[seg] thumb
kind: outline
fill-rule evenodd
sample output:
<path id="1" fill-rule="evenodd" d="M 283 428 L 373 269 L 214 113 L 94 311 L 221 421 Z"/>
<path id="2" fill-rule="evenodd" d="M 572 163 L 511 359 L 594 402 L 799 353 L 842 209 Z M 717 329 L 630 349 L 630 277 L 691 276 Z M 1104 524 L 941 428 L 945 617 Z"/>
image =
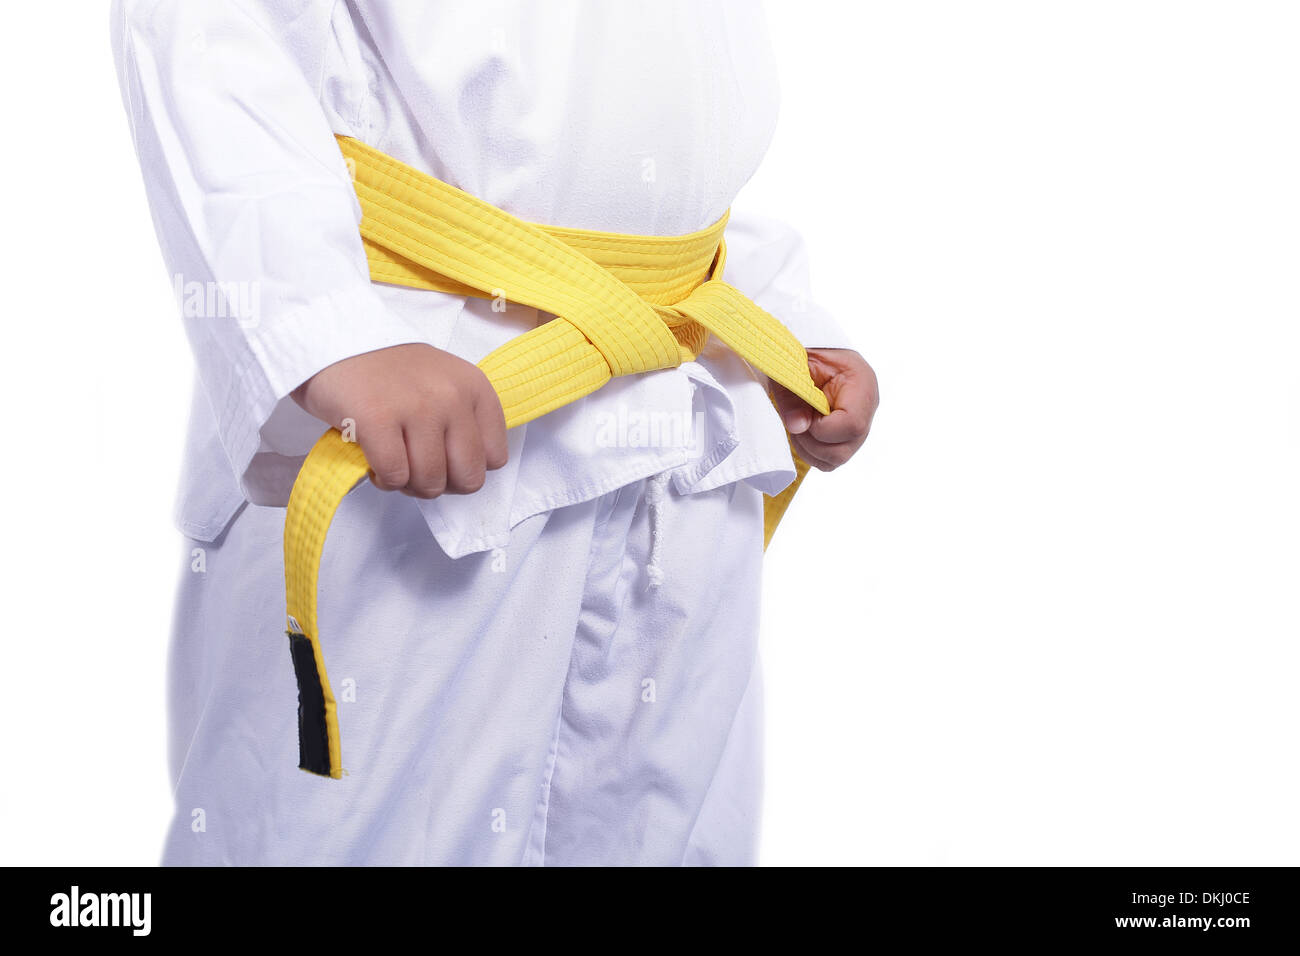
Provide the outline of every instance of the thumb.
<path id="1" fill-rule="evenodd" d="M 780 384 L 771 381 L 770 393 L 787 432 L 793 435 L 802 434 L 811 427 L 813 420 L 813 411 L 803 400 Z"/>

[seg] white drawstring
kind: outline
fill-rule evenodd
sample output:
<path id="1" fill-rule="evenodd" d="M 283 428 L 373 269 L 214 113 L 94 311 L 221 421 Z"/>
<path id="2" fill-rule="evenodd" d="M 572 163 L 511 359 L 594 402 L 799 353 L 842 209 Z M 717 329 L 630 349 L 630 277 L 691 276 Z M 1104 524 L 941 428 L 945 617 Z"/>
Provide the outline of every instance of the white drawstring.
<path id="1" fill-rule="evenodd" d="M 667 495 L 668 484 L 672 474 L 668 471 L 663 471 L 652 476 L 649 480 L 646 496 L 651 537 L 650 552 L 646 567 L 649 587 L 658 588 L 664 581 L 664 572 L 660 564 L 661 548 L 663 537 L 663 524 L 662 505 Z"/>

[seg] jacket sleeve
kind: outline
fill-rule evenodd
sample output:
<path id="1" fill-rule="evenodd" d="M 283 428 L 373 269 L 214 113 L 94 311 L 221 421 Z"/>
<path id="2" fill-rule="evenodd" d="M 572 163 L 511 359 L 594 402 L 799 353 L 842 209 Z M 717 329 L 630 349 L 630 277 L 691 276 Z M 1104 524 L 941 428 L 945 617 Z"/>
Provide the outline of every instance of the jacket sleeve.
<path id="1" fill-rule="evenodd" d="M 325 428 L 286 396 L 321 368 L 350 356 L 398 344 L 425 341 L 422 330 L 385 305 L 372 286 L 358 229 L 361 211 L 319 95 L 332 2 L 313 0 L 115 0 L 110 19 L 119 81 L 160 245 L 222 446 L 245 497 L 259 504 L 283 505 L 299 459 Z"/>
<path id="2" fill-rule="evenodd" d="M 723 278 L 788 327 L 805 348 L 845 348 L 857 350 L 853 339 L 832 314 L 812 297 L 807 252 L 803 239 L 793 228 L 779 220 L 738 210 L 733 212 L 726 229 L 727 259 Z"/>

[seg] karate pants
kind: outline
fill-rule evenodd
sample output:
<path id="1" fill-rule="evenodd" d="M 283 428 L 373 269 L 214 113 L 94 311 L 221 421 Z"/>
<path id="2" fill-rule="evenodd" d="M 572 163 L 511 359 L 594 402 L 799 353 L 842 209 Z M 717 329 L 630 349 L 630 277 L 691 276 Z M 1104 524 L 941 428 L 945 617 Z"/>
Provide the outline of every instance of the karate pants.
<path id="1" fill-rule="evenodd" d="M 362 484 L 346 499 L 331 528 L 320 575 L 321 642 L 329 679 L 338 701 L 344 777 L 333 780 L 298 770 L 297 693 L 283 619 L 282 510 L 246 505 L 216 544 L 187 541 L 169 663 L 170 756 L 176 806 L 163 854 L 164 865 L 746 865 L 754 863 L 761 791 L 762 706 L 757 644 L 763 526 L 761 493 L 743 482 L 685 496 L 670 488 L 652 516 L 647 506 L 648 478 L 594 499 L 528 518 L 513 529 L 508 548 L 449 560 L 409 498 Z M 656 527 L 663 584 L 650 588 L 646 565 Z"/>

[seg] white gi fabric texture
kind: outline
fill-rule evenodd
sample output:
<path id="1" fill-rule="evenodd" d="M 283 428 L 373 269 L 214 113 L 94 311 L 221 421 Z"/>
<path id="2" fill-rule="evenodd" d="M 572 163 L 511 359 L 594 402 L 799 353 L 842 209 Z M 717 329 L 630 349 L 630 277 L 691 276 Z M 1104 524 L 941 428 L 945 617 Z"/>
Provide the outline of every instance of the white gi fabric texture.
<path id="1" fill-rule="evenodd" d="M 177 697 L 174 758 L 181 829 L 204 789 L 231 775 L 264 802 L 238 803 L 245 832 L 223 836 L 211 859 L 309 858 L 299 832 L 326 825 L 290 812 L 287 791 L 278 790 L 291 742 L 291 671 L 282 637 L 278 521 L 302 459 L 324 427 L 286 396 L 317 370 L 352 355 L 401 343 L 425 342 L 473 361 L 547 317 L 527 308 L 371 283 L 357 228 L 360 211 L 333 134 L 351 135 L 528 220 L 631 234 L 682 234 L 710 225 L 729 207 L 762 158 L 775 123 L 777 91 L 761 10 L 752 3 L 676 0 L 648 4 L 591 0 L 413 0 L 399 4 L 348 0 L 115 0 L 111 27 L 121 85 L 159 238 L 199 369 L 176 517 L 192 548 L 216 543 L 205 574 L 187 574 L 181 588 L 172 679 Z M 794 474 L 783 428 L 752 369 L 713 341 L 698 360 L 673 369 L 613 380 L 598 393 L 510 432 L 510 461 L 477 494 L 418 501 L 394 495 L 373 528 L 351 520 L 330 533 L 334 548 L 367 546 L 372 566 L 339 557 L 321 579 L 325 655 L 333 677 L 335 646 L 367 646 L 374 659 L 349 665 L 384 692 L 388 718 L 406 726 L 405 763 L 361 764 L 380 732 L 342 724 L 345 766 L 383 767 L 380 778 L 336 784 L 292 771 L 292 793 L 319 787 L 308 805 L 356 816 L 418 799 L 450 829 L 417 849 L 352 821 L 349 840 L 320 859 L 511 859 L 513 851 L 487 854 L 456 821 L 478 819 L 473 787 L 447 790 L 463 770 L 415 747 L 415 724 L 434 706 L 453 724 L 502 697 L 501 687 L 469 679 L 483 659 L 502 665 L 523 622 L 560 626 L 559 592 L 577 588 L 595 604 L 610 600 L 582 570 L 585 554 L 645 547 L 653 592 L 676 608 L 711 593 L 727 614 L 674 618 L 684 641 L 716 664 L 749 674 L 755 588 L 725 571 L 743 557 L 723 554 L 701 519 L 672 534 L 672 511 L 716 488 L 727 500 L 750 501 L 784 487 Z M 787 324 L 806 346 L 852 347 L 843 330 L 809 297 L 803 243 L 782 223 L 732 211 L 725 278 Z M 398 696 L 414 634 L 483 651 L 461 659 L 468 688 L 428 700 L 414 685 Z M 641 500 L 653 475 L 654 525 L 645 541 L 622 540 L 629 521 L 592 523 L 589 542 L 552 540 L 553 514 L 582 504 L 564 523 L 593 522 L 593 510 Z M 700 723 L 664 722 L 688 744 L 725 739 L 741 698 L 736 694 L 699 709 Z M 465 584 L 497 548 L 516 561 L 522 547 L 548 574 L 491 577 L 492 587 Z M 476 728 L 478 747 L 512 762 L 519 728 L 505 720 Z M 515 676 L 543 698 L 566 679 L 553 660 L 541 671 L 521 659 Z M 215 738 L 184 716 L 191 702 L 225 729 Z M 623 608 L 643 642 L 661 617 Z M 172 834 L 169 859 L 200 859 Z M 495 586 L 511 580 L 511 618 Z M 373 802 L 338 803 L 349 786 Z M 594 713 L 588 719 L 614 734 L 621 725 Z M 739 643 L 726 651 L 708 647 L 729 633 Z M 452 639 L 445 622 L 473 621 Z M 570 630 L 547 647 L 583 641 Z M 250 641 L 265 643 L 264 653 L 245 657 Z M 698 805 L 700 792 L 668 796 Z M 430 729 L 431 751 L 449 743 Z"/>
<path id="2" fill-rule="evenodd" d="M 762 545 L 761 495 L 743 481 L 687 496 L 669 490 L 654 519 L 664 527 L 658 559 L 668 583 L 651 589 L 646 571 L 651 538 L 643 479 L 582 503 L 530 517 L 516 526 L 506 549 L 451 559 L 436 545 L 406 498 L 363 484 L 341 506 L 324 555 L 320 609 L 324 650 L 339 703 L 345 777 L 332 781 L 297 770 L 296 689 L 277 609 L 282 510 L 249 505 L 219 543 L 205 547 L 205 573 L 184 572 L 172 656 L 170 761 L 176 784 L 176 809 L 162 862 L 169 865 L 275 864 L 512 865 L 746 865 L 754 862 L 761 784 L 761 703 L 756 648 Z"/>

